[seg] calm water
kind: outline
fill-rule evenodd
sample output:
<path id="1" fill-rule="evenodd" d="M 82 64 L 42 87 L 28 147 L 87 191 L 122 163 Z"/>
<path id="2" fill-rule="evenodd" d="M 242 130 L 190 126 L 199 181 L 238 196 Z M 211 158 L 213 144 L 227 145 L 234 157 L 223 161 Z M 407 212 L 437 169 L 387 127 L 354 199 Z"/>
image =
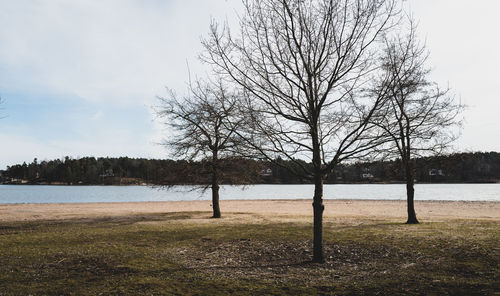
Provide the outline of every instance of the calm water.
<path id="1" fill-rule="evenodd" d="M 99 202 L 119 202 L 208 200 L 211 198 L 210 191 L 203 193 L 199 191 L 190 191 L 191 187 L 177 186 L 169 190 L 152 188 L 145 186 L 46 186 L 24 185 L 0 185 L 0 203 L 76 203 Z M 500 201 L 500 184 L 417 184 L 415 200 L 454 200 L 477 201 Z M 314 185 L 255 185 L 244 188 L 231 186 L 221 186 L 221 199 L 311 199 L 313 194 Z M 324 199 L 356 199 L 389 200 L 405 200 L 405 185 L 401 184 L 350 184 L 324 185 Z"/>

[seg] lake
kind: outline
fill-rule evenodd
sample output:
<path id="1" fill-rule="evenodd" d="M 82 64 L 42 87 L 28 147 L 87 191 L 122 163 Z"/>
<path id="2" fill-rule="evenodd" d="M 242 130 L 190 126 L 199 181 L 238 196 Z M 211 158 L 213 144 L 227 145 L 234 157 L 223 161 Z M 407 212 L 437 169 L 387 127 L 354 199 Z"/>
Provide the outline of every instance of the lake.
<path id="1" fill-rule="evenodd" d="M 211 200 L 210 189 L 205 192 L 193 191 L 191 186 L 175 186 L 169 190 L 142 186 L 49 186 L 27 185 L 0 185 L 0 203 L 6 204 L 17 203 L 78 203 L 101 202 L 134 202 Z M 485 201 L 500 201 L 500 184 L 416 184 L 415 200 Z M 221 200 L 228 199 L 234 200 L 257 199 L 311 199 L 313 195 L 314 185 L 254 185 L 244 188 L 233 186 L 221 186 L 220 196 Z M 402 200 L 406 199 L 404 184 L 337 184 L 324 186 L 324 199 L 359 199 L 382 200 Z"/>

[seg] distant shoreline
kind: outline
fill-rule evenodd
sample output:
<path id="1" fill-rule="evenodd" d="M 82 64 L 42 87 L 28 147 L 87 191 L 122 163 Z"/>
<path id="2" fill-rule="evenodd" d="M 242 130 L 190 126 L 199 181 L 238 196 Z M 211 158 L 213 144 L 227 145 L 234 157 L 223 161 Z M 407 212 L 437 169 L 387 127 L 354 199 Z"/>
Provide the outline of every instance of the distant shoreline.
<path id="1" fill-rule="evenodd" d="M 162 184 L 151 184 L 149 183 L 133 184 L 71 184 L 57 182 L 55 183 L 0 183 L 0 185 L 18 185 L 41 186 L 149 186 L 153 187 L 170 186 L 202 186 L 205 184 L 170 184 L 166 185 Z M 500 180 L 486 180 L 482 181 L 474 181 L 462 182 L 458 181 L 454 182 L 453 181 L 439 182 L 415 182 L 415 184 L 496 184 L 500 183 Z M 324 185 L 357 185 L 370 184 L 377 185 L 400 184 L 406 184 L 402 181 L 393 181 L 391 182 L 346 182 L 328 183 L 324 183 Z M 313 185 L 313 183 L 257 183 L 253 184 L 221 184 L 219 185 L 232 186 L 243 186 L 266 185 Z"/>

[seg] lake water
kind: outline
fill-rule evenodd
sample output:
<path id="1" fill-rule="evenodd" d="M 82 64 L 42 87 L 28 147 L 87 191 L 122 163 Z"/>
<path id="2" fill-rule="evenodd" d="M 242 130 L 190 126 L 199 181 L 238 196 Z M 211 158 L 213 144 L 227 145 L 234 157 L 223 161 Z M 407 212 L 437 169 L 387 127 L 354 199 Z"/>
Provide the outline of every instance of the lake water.
<path id="1" fill-rule="evenodd" d="M 176 186 L 170 189 L 161 189 L 144 186 L 48 186 L 26 185 L 0 185 L 0 204 L 15 203 L 78 203 L 101 202 L 131 202 L 174 201 L 211 200 L 211 195 L 210 189 L 203 193 L 199 191 L 191 191 L 192 187 L 182 186 Z M 416 184 L 415 200 L 491 201 L 500 201 L 500 184 Z M 314 185 L 255 185 L 244 188 L 233 186 L 221 186 L 220 199 L 240 200 L 263 199 L 311 199 L 313 195 Z M 359 199 L 382 200 L 402 200 L 406 198 L 404 184 L 337 184 L 324 186 L 324 199 Z"/>

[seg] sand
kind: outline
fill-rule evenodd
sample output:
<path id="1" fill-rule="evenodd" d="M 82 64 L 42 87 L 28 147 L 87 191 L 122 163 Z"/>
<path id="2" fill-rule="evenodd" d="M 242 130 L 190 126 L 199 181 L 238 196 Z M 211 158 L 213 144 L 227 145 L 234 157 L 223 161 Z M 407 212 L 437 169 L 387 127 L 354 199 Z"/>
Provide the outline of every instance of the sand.
<path id="1" fill-rule="evenodd" d="M 120 217 L 134 215 L 189 212 L 199 212 L 208 217 L 211 210 L 211 201 L 182 201 L 180 202 L 147 202 L 125 203 L 91 203 L 69 204 L 0 204 L 0 221 L 6 222 L 21 221 L 52 220 L 77 219 L 109 217 Z M 233 217 L 238 213 L 244 213 L 267 219 L 285 220 L 291 218 L 295 219 L 299 217 L 305 219 L 312 217 L 312 200 L 221 200 L 221 210 L 224 217 Z M 415 206 L 418 218 L 422 221 L 442 221 L 450 219 L 471 219 L 500 221 L 500 202 L 435 201 L 417 201 Z M 350 218 L 404 220 L 406 216 L 406 201 L 348 200 L 325 200 L 325 219 Z"/>

